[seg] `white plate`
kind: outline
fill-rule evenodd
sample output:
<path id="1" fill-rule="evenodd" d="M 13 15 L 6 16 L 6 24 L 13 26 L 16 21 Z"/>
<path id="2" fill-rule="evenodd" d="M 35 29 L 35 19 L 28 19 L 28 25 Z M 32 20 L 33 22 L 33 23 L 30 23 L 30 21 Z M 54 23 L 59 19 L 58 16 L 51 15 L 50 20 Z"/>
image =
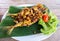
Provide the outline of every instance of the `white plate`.
<path id="1" fill-rule="evenodd" d="M 53 33 L 49 35 L 45 35 L 41 33 L 40 33 L 38 34 L 37 34 L 25 36 L 13 37 L 11 38 L 21 41 L 40 41 L 45 39 L 51 36 Z M 25 6 L 23 7 L 28 6 L 33 6 L 35 4 L 24 4 L 22 5 L 18 5 L 18 7 L 22 7 Z M 4 15 L 3 14 L 2 21 L 6 16 L 7 12 L 8 14 L 8 9 Z"/>

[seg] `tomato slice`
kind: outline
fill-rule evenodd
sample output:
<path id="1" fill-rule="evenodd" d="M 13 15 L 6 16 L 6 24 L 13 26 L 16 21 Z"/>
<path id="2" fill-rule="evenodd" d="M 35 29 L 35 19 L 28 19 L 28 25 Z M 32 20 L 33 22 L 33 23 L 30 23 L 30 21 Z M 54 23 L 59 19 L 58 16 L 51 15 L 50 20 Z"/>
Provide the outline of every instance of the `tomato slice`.
<path id="1" fill-rule="evenodd" d="M 42 18 L 44 22 L 48 22 L 48 18 L 49 18 L 47 14 L 44 14 L 42 17 Z"/>

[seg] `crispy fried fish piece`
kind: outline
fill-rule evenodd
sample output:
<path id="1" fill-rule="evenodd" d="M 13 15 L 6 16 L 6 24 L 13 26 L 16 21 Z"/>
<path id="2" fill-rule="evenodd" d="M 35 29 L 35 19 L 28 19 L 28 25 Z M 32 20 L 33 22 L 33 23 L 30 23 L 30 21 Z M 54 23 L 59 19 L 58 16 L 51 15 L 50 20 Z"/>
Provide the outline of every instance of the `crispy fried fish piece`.
<path id="1" fill-rule="evenodd" d="M 12 34 L 10 33 L 14 30 L 13 29 L 19 26 L 21 27 L 22 26 L 29 26 L 35 23 L 41 18 L 43 14 L 41 9 L 44 8 L 43 5 L 39 4 L 30 8 L 27 8 L 27 7 L 23 9 L 22 10 L 22 11 L 16 14 L 9 14 L 9 16 L 10 16 L 15 19 L 14 21 L 16 24 L 8 29 L 8 34 Z M 13 16 L 14 17 L 12 17 L 12 16 Z"/>

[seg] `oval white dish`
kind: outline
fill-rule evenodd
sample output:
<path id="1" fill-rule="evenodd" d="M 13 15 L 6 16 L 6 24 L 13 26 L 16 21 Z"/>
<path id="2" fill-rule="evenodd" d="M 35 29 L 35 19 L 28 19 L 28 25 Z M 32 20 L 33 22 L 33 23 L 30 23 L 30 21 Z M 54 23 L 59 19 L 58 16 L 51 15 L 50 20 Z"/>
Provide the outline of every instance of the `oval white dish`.
<path id="1" fill-rule="evenodd" d="M 25 36 L 13 37 L 12 38 L 17 40 L 20 41 L 40 41 L 45 39 L 51 36 L 53 33 L 49 35 L 45 35 L 41 33 L 37 34 Z M 23 7 L 28 6 L 33 6 L 35 4 L 24 4 L 22 5 L 18 5 L 18 7 L 22 7 L 25 6 Z M 8 9 L 4 15 L 3 14 L 2 21 L 6 16 L 7 12 L 8 14 Z"/>

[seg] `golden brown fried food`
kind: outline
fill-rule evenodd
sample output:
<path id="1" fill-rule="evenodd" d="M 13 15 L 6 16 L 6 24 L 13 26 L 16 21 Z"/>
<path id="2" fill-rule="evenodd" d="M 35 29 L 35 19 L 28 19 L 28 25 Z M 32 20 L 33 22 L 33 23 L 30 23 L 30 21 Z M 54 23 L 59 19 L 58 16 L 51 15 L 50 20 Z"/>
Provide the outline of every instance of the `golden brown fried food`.
<path id="1" fill-rule="evenodd" d="M 42 4 L 38 4 L 39 5 L 33 6 L 33 7 L 29 8 L 26 7 L 26 8 L 22 9 L 22 11 L 16 14 L 10 14 L 11 18 L 13 16 L 13 18 L 15 18 L 14 22 L 16 23 L 14 26 L 11 27 L 11 29 L 9 31 L 11 34 L 12 30 L 11 29 L 15 28 L 15 27 L 18 27 L 18 26 L 29 26 L 37 22 L 42 17 L 43 13 L 42 11 L 44 11 L 46 8 L 43 7 L 43 5 Z M 14 17 L 15 16 L 15 17 Z M 11 30 L 11 31 L 10 31 Z"/>

